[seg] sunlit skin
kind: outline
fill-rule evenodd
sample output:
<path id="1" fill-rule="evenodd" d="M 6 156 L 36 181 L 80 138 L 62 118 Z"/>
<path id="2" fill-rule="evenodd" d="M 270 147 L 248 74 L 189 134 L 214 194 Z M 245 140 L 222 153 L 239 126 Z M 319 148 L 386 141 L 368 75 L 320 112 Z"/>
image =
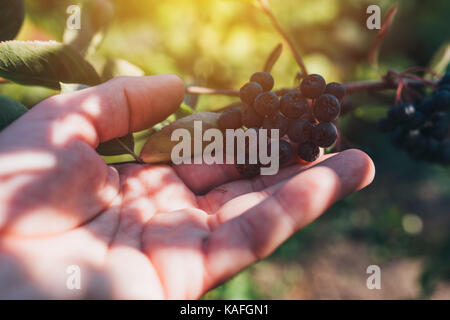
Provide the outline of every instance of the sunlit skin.
<path id="1" fill-rule="evenodd" d="M 283 169 L 275 176 L 258 177 L 252 180 L 242 180 L 232 165 L 184 165 L 180 166 L 131 164 L 108 166 L 94 150 L 98 143 L 150 127 L 175 111 L 183 99 L 184 89 L 183 82 L 175 76 L 166 75 L 140 78 L 118 78 L 102 85 L 70 94 L 55 96 L 42 102 L 0 134 L 0 298 L 60 298 L 195 299 L 257 261 L 268 256 L 288 238 L 322 214 L 329 206 L 343 197 L 370 184 L 374 176 L 375 169 L 369 157 L 360 151 L 352 150 L 325 156 L 312 165 L 296 164 Z M 80 265 L 82 282 L 81 290 L 68 290 L 66 286 L 68 265 Z"/>

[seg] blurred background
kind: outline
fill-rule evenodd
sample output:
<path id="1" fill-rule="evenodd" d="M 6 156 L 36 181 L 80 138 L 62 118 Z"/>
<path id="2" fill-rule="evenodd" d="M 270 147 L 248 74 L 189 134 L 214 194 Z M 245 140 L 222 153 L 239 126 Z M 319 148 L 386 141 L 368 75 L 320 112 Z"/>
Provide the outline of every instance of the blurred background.
<path id="1" fill-rule="evenodd" d="M 411 160 L 407 155 L 391 146 L 389 138 L 375 131 L 376 122 L 394 101 L 394 91 L 379 93 L 358 93 L 348 99 L 354 109 L 339 120 L 347 147 L 361 148 L 373 158 L 377 169 L 376 179 L 370 187 L 336 204 L 325 215 L 289 240 L 273 254 L 206 295 L 205 299 L 380 299 L 450 298 L 450 168 Z M 266 58 L 277 44 L 283 41 L 263 13 L 252 5 L 252 1 L 200 0 L 195 1 L 177 0 L 114 0 L 115 17 L 98 51 L 87 57 L 98 69 L 106 59 L 124 59 L 141 69 L 147 74 L 176 73 L 189 84 L 214 88 L 240 88 L 252 73 L 263 68 Z M 381 72 L 391 69 L 403 70 L 415 66 L 427 66 L 437 51 L 450 41 L 450 0 L 427 1 L 415 0 L 386 1 L 360 0 L 278 0 L 270 2 L 274 13 L 303 56 L 309 72 L 321 74 L 329 81 L 379 80 L 379 75 L 367 62 L 368 51 L 377 31 L 366 29 L 366 7 L 375 3 L 381 6 L 383 17 L 395 3 L 400 6 L 393 26 L 382 47 L 380 58 Z M 28 0 L 25 23 L 18 37 L 24 40 L 62 40 L 67 17 L 66 7 L 79 2 L 73 0 Z M 55 92 L 48 89 L 4 83 L 0 88 L 0 94 L 16 99 L 30 107 Z M 284 42 L 284 52 L 272 71 L 278 87 L 292 87 L 299 69 Z M 215 110 L 237 100 L 229 97 L 201 96 L 195 105 L 198 111 Z M 382 290 L 369 290 L 366 286 L 366 268 L 373 264 L 381 266 Z"/>

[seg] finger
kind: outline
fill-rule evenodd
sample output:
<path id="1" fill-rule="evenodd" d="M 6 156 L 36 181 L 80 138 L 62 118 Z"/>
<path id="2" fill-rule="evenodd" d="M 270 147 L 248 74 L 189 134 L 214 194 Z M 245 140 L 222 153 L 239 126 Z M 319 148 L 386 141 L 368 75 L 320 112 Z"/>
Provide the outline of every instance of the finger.
<path id="1" fill-rule="evenodd" d="M 198 195 L 203 195 L 217 187 L 221 186 L 225 183 L 238 180 L 243 178 L 236 168 L 235 164 L 213 164 L 209 165 L 205 164 L 181 164 L 173 167 L 179 176 L 183 181 L 192 191 Z M 306 168 L 318 163 L 324 159 L 322 157 L 312 163 L 306 163 L 296 164 L 300 168 L 304 167 Z"/>
<path id="2" fill-rule="evenodd" d="M 104 84 L 73 93 L 54 96 L 40 103 L 20 120 L 49 120 L 53 123 L 51 135 L 57 140 L 62 142 L 67 141 L 74 137 L 82 139 L 94 147 L 100 142 L 123 136 L 129 133 L 149 128 L 154 124 L 163 120 L 177 109 L 182 101 L 184 94 L 184 86 L 182 80 L 172 74 L 146 77 L 122 77 L 116 78 Z"/>
<path id="3" fill-rule="evenodd" d="M 332 157 L 327 165 L 317 166 L 301 173 L 286 183 L 270 197 L 241 215 L 224 223 L 212 232 L 205 245 L 206 263 L 209 276 L 209 288 L 235 274 L 252 263 L 267 256 L 298 230 L 312 221 L 327 209 L 331 204 L 348 194 L 367 186 L 373 179 L 375 171 L 374 166 L 370 158 L 362 152 L 355 150 L 344 151 L 339 157 Z M 214 216 L 210 216 L 212 220 Z"/>
<path id="4" fill-rule="evenodd" d="M 337 154 L 328 154 L 313 163 L 296 164 L 280 169 L 279 173 L 275 175 L 259 176 L 252 179 L 244 179 L 224 184 L 212 190 L 203 196 L 196 197 L 201 209 L 211 214 L 215 212 L 224 204 L 233 199 L 249 193 L 256 193 L 271 187 L 311 167 L 319 164 L 331 157 Z"/>

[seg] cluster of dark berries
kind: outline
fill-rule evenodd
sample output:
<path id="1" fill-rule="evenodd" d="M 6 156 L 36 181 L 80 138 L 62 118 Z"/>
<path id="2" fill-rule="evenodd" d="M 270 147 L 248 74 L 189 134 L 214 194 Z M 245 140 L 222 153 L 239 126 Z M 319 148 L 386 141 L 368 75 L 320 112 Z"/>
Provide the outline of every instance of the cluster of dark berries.
<path id="1" fill-rule="evenodd" d="M 297 144 L 297 154 L 303 161 L 312 162 L 319 158 L 320 148 L 330 147 L 336 142 L 339 132 L 333 123 L 338 117 L 341 111 L 341 104 L 346 92 L 345 87 L 338 83 L 331 83 L 327 84 L 321 75 L 314 74 L 307 76 L 298 88 L 287 93 L 280 98 L 272 90 L 274 86 L 274 80 L 269 72 L 257 72 L 251 76 L 250 81 L 240 89 L 240 98 L 242 102 L 242 108 L 230 108 L 222 114 L 219 120 L 219 125 L 222 130 L 239 128 L 243 126 L 247 128 L 260 128 L 267 129 L 269 135 L 271 129 L 278 129 L 280 139 L 287 135 L 290 141 Z M 288 163 L 294 156 L 294 152 L 290 143 L 284 140 L 280 140 L 280 165 Z M 259 169 L 254 165 L 242 165 L 237 168 L 245 176 L 254 175 Z"/>
<path id="2" fill-rule="evenodd" d="M 450 149 L 449 126 L 448 112 L 450 111 L 450 73 L 447 73 L 438 84 L 438 88 L 431 97 L 427 97 L 420 101 L 413 103 L 403 103 L 396 105 L 390 109 L 386 117 L 379 120 L 378 125 L 379 131 L 386 133 L 390 132 L 391 136 L 391 140 L 394 146 L 406 150 L 412 158 L 446 165 L 450 165 Z"/>

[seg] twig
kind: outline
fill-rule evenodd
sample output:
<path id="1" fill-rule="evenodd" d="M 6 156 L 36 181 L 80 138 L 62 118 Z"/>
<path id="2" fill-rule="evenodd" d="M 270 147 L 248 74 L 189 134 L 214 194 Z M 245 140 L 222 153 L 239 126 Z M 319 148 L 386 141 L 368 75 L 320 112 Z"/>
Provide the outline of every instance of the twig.
<path id="1" fill-rule="evenodd" d="M 115 139 L 121 146 L 123 148 L 135 159 L 138 163 L 143 164 L 144 162 L 139 156 L 135 154 L 133 150 L 132 150 L 124 143 L 119 139 Z"/>
<path id="2" fill-rule="evenodd" d="M 357 92 L 364 91 L 378 91 L 396 89 L 400 85 L 401 78 L 395 79 L 393 80 L 385 78 L 380 81 L 367 81 L 351 82 L 343 83 L 347 90 L 347 93 L 350 94 Z M 405 85 L 410 86 L 418 86 L 433 85 L 433 82 L 429 81 L 424 81 L 416 79 L 403 79 Z"/>
<path id="3" fill-rule="evenodd" d="M 203 87 L 193 86 L 189 86 L 185 89 L 187 94 L 198 95 L 215 95 L 234 96 L 239 96 L 239 91 L 234 89 L 215 89 Z"/>
<path id="4" fill-rule="evenodd" d="M 363 81 L 351 82 L 343 83 L 347 90 L 347 94 L 351 94 L 362 91 L 378 91 L 395 89 L 398 87 L 399 81 L 391 81 L 390 79 L 384 78 L 383 80 L 377 81 Z M 186 88 L 186 93 L 196 95 L 220 95 L 236 97 L 239 96 L 239 90 L 233 89 L 216 89 L 194 86 Z M 405 83 L 411 86 L 421 86 L 425 85 L 423 81 L 412 79 L 405 79 Z M 297 89 L 298 88 L 283 88 L 275 91 L 275 92 L 279 97 L 290 91 Z"/>
<path id="5" fill-rule="evenodd" d="M 400 81 L 400 82 L 396 90 L 395 101 L 395 103 L 396 105 L 402 101 L 402 97 L 403 89 L 405 86 L 405 85 L 404 81 Z"/>
<path id="6" fill-rule="evenodd" d="M 351 82 L 343 83 L 347 91 L 347 94 L 350 94 L 362 91 L 379 91 L 383 90 L 394 89 L 396 88 L 396 84 L 390 82 L 385 80 L 380 80 L 382 81 L 363 81 Z"/>
<path id="7" fill-rule="evenodd" d="M 403 76 L 407 78 L 414 79 L 421 81 L 429 86 L 434 87 L 432 88 L 437 89 L 437 85 L 435 83 L 424 78 L 413 74 L 407 73 L 403 73 Z"/>
<path id="8" fill-rule="evenodd" d="M 218 95 L 234 97 L 238 97 L 239 95 L 239 90 L 233 89 L 216 89 L 204 87 L 194 86 L 187 86 L 186 89 L 185 93 L 187 94 L 198 95 Z M 291 91 L 297 89 L 295 88 L 283 88 L 278 90 L 274 91 L 278 96 L 281 96 Z"/>
<path id="9" fill-rule="evenodd" d="M 275 28 L 285 40 L 289 46 L 293 54 L 295 59 L 301 70 L 304 75 L 308 75 L 307 69 L 300 54 L 296 48 L 293 42 L 288 35 L 284 30 L 276 18 L 267 0 L 258 0 L 260 7 L 265 14 L 269 17 L 272 23 Z"/>
<path id="10" fill-rule="evenodd" d="M 439 78 L 443 76 L 433 70 L 429 68 L 419 67 L 411 67 L 413 68 L 406 69 L 406 70 L 402 72 L 403 74 L 407 73 L 418 72 L 424 72 L 425 74 L 429 74 L 433 76 Z"/>

